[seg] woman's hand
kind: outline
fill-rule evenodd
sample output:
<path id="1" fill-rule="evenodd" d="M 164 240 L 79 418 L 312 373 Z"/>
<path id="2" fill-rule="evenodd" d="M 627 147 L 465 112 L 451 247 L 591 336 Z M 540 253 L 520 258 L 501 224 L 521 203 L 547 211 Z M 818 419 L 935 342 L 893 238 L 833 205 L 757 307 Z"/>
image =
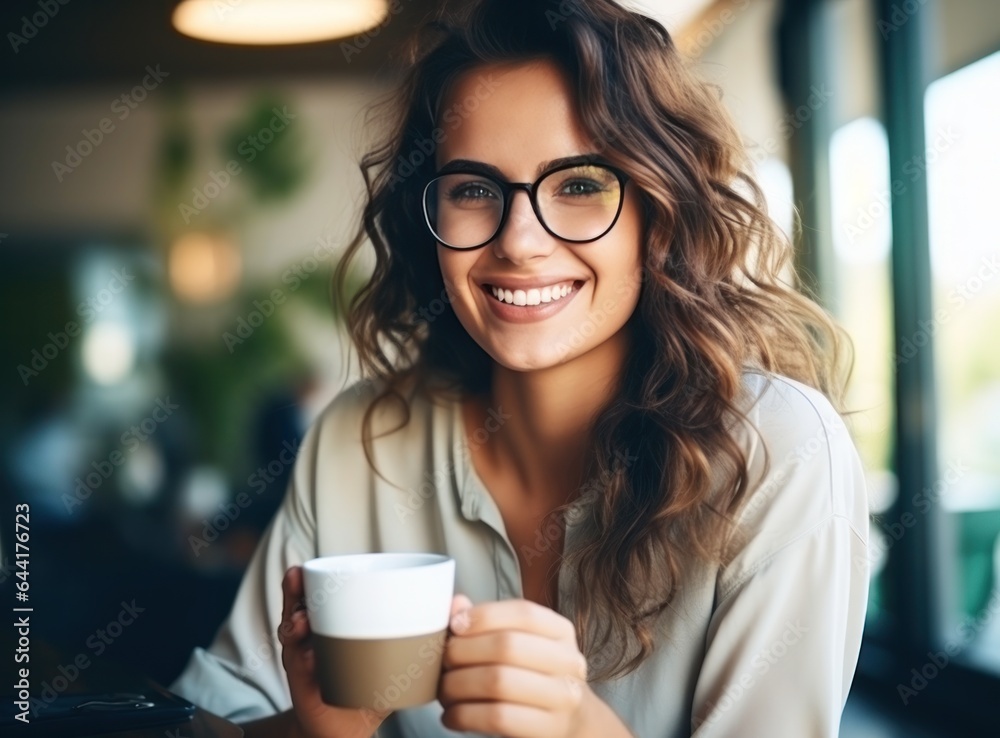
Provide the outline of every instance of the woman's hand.
<path id="1" fill-rule="evenodd" d="M 297 566 L 287 570 L 282 582 L 283 596 L 283 610 L 281 623 L 278 628 L 278 638 L 282 645 L 282 662 L 287 676 L 298 736 L 305 738 L 370 738 L 387 715 L 370 710 L 358 710 L 331 707 L 322 701 L 315 671 L 315 652 L 311 642 L 311 633 L 304 602 L 303 576 L 301 567 Z"/>
<path id="2" fill-rule="evenodd" d="M 444 708 L 442 723 L 451 730 L 501 734 L 513 738 L 578 738 L 588 733 L 584 721 L 597 708 L 593 701 L 601 702 L 586 683 L 587 661 L 578 648 L 574 624 L 554 611 L 529 600 L 507 600 L 473 606 L 467 597 L 458 594 L 452 604 L 451 636 L 446 643 L 438 697 Z"/>

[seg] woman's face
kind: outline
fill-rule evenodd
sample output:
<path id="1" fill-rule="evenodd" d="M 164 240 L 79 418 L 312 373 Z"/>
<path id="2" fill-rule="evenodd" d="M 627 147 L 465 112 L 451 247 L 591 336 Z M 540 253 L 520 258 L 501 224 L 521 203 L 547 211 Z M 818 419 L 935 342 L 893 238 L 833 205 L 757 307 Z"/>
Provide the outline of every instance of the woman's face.
<path id="1" fill-rule="evenodd" d="M 637 304 L 642 271 L 640 206 L 633 184 L 627 184 L 619 217 L 611 231 L 591 243 L 570 243 L 548 233 L 536 217 L 526 192 L 516 190 L 511 196 L 508 220 L 495 239 L 482 248 L 460 251 L 437 245 L 439 264 L 454 311 L 469 334 L 498 364 L 515 371 L 536 370 L 563 364 L 605 345 L 621 330 Z M 559 68 L 548 60 L 478 67 L 467 72 L 455 82 L 442 108 L 465 116 L 449 128 L 437 151 L 437 169 L 461 160 L 490 166 L 509 182 L 533 182 L 558 159 L 598 153 L 599 147 L 584 133 L 574 110 L 572 90 Z M 560 182 L 557 197 L 582 192 L 587 185 L 565 180 Z M 500 301 L 495 295 L 495 287 L 510 291 L 515 304 Z M 570 228 L 580 219 L 571 217 L 563 227 Z"/>

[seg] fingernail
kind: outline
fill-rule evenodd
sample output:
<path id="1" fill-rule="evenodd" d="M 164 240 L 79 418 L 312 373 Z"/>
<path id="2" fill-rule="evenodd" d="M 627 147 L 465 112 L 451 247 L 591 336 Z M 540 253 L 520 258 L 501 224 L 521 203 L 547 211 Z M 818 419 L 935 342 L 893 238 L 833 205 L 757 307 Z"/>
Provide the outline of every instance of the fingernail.
<path id="1" fill-rule="evenodd" d="M 450 623 L 450 627 L 453 632 L 457 634 L 460 634 L 468 630 L 470 626 L 470 619 L 467 611 L 461 611 L 453 616 Z"/>

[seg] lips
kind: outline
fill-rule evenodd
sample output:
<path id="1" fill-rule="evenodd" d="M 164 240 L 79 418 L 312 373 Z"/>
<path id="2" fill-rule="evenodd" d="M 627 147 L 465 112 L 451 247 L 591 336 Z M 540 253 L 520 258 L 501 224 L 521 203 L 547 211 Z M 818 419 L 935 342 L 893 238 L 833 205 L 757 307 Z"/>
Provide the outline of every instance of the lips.
<path id="1" fill-rule="evenodd" d="M 582 290 L 587 280 L 560 279 L 544 279 L 522 280 L 515 283 L 511 280 L 505 280 L 503 285 L 484 282 L 479 285 L 490 313 L 504 322 L 518 324 L 531 323 L 548 319 L 563 311 Z M 543 301 L 546 289 L 548 301 Z"/>
<path id="2" fill-rule="evenodd" d="M 483 290 L 495 300 L 511 305 L 530 306 L 559 301 L 577 289 L 579 282 L 575 280 L 566 280 L 564 281 L 541 285 L 534 287 L 513 287 L 490 284 L 483 284 Z"/>

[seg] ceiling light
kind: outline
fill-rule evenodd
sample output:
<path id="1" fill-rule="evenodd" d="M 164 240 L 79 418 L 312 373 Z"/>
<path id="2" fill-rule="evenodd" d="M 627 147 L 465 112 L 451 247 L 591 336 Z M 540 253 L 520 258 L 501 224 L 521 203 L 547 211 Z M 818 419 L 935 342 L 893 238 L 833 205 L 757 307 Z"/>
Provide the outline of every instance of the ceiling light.
<path id="1" fill-rule="evenodd" d="M 386 18 L 388 11 L 388 0 L 181 0 L 173 12 L 172 21 L 175 28 L 183 34 L 203 40 L 232 44 L 271 45 L 317 42 L 357 35 L 376 26 Z"/>

